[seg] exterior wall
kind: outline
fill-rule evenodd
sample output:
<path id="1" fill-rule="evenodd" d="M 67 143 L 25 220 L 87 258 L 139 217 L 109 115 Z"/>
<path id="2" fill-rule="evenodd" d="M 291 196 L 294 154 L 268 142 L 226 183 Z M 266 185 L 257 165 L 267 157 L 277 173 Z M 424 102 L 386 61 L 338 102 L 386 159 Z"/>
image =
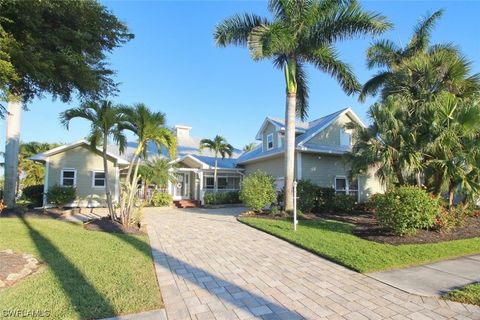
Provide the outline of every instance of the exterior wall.
<path id="1" fill-rule="evenodd" d="M 61 185 L 61 169 L 76 169 L 76 189 L 78 201 L 72 205 L 87 206 L 104 206 L 106 197 L 104 187 L 92 187 L 92 181 L 93 171 L 103 171 L 103 159 L 101 155 L 85 146 L 80 146 L 49 157 L 48 166 L 48 180 L 47 184 L 49 188 L 55 185 Z M 113 162 L 109 160 L 109 186 L 113 197 L 115 197 L 115 184 L 116 168 Z"/>
<path id="2" fill-rule="evenodd" d="M 285 163 L 283 154 L 279 156 L 258 161 L 253 163 L 245 164 L 244 166 L 246 175 L 253 173 L 258 170 L 260 170 L 268 173 L 274 177 L 278 178 L 279 177 L 284 177 Z"/>
<path id="3" fill-rule="evenodd" d="M 302 153 L 302 179 L 307 179 L 322 187 L 334 187 L 335 181 L 335 176 L 346 176 L 348 173 L 348 169 L 342 160 L 341 156 L 328 155 L 312 153 Z"/>
<path id="4" fill-rule="evenodd" d="M 359 196 L 360 202 L 365 202 L 372 195 L 378 193 L 385 193 L 385 186 L 381 183 L 379 179 L 374 176 L 374 170 L 370 169 L 368 173 L 360 177 L 359 178 L 360 188 L 359 192 Z"/>
<path id="5" fill-rule="evenodd" d="M 264 151 L 267 151 L 267 136 L 272 133 L 273 133 L 273 147 L 274 149 L 278 147 L 278 141 L 277 136 L 275 133 L 275 128 L 270 122 L 265 128 L 262 134 L 262 138 L 263 148 Z"/>
<path id="6" fill-rule="evenodd" d="M 341 134 L 345 125 L 346 124 L 353 121 L 348 115 L 344 114 L 338 118 L 331 124 L 323 130 L 318 134 L 306 142 L 307 143 L 317 144 L 322 145 L 333 145 L 337 146 L 341 145 Z"/>

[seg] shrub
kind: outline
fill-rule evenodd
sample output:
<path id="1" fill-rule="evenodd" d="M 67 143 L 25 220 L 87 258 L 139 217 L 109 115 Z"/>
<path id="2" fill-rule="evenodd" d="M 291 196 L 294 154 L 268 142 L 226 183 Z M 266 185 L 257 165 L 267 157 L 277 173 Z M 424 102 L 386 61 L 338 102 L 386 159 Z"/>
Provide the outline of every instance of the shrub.
<path id="1" fill-rule="evenodd" d="M 155 207 L 164 207 L 169 206 L 171 205 L 173 200 L 172 196 L 168 193 L 164 192 L 159 192 L 154 194 L 151 200 L 151 205 Z"/>
<path id="2" fill-rule="evenodd" d="M 462 205 L 458 205 L 449 209 L 444 206 L 440 208 L 440 209 L 435 219 L 434 227 L 435 229 L 446 233 L 451 232 L 452 229 L 458 226 L 462 226 L 466 221 L 468 217 L 473 215 L 473 212 L 467 207 Z"/>
<path id="3" fill-rule="evenodd" d="M 319 187 L 313 183 L 309 180 L 300 180 L 297 185 L 297 208 L 303 212 L 310 213 L 316 206 L 317 198 L 319 191 Z"/>
<path id="4" fill-rule="evenodd" d="M 204 196 L 204 203 L 207 205 L 228 204 L 235 204 L 240 203 L 239 195 L 239 191 L 231 191 L 227 192 L 206 192 Z"/>
<path id="5" fill-rule="evenodd" d="M 336 194 L 333 198 L 333 202 L 332 207 L 334 211 L 339 212 L 344 212 L 349 213 L 355 210 L 355 209 L 357 205 L 357 201 L 356 197 L 350 195 L 340 194 Z"/>
<path id="6" fill-rule="evenodd" d="M 248 176 L 242 181 L 241 185 L 240 196 L 240 200 L 250 209 L 257 212 L 263 211 L 264 208 L 271 205 L 276 203 L 277 197 L 277 193 L 274 185 L 274 181 L 273 177 L 264 172 L 260 171 L 256 171 L 256 172 Z"/>
<path id="7" fill-rule="evenodd" d="M 392 190 L 382 195 L 380 194 L 375 195 L 369 202 L 375 214 L 380 225 L 389 229 L 399 235 L 404 235 L 415 234 L 418 229 L 427 229 L 433 227 L 440 208 L 439 200 L 432 196 L 420 187 L 410 186 L 404 186 Z"/>
<path id="8" fill-rule="evenodd" d="M 43 202 L 43 199 L 44 185 L 31 185 L 33 186 L 28 186 L 22 189 L 22 195 L 28 200 L 35 206 L 38 207 L 38 206 L 42 206 Z"/>
<path id="9" fill-rule="evenodd" d="M 54 186 L 49 188 L 47 195 L 48 202 L 58 207 L 61 207 L 69 203 L 73 202 L 76 198 L 76 189 L 72 187 L 65 187 L 56 185 Z"/>
<path id="10" fill-rule="evenodd" d="M 335 195 L 335 191 L 333 188 L 323 187 L 319 187 L 317 191 L 317 199 L 316 210 L 317 212 L 330 211 L 333 209 L 334 199 Z"/>

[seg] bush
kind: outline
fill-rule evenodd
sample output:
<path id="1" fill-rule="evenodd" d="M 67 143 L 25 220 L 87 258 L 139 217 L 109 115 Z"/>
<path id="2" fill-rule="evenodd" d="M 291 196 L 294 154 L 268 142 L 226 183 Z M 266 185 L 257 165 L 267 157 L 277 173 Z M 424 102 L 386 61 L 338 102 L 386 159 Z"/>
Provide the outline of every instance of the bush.
<path id="1" fill-rule="evenodd" d="M 49 189 L 47 193 L 47 199 L 49 203 L 53 204 L 58 207 L 61 207 L 65 205 L 74 201 L 75 201 L 76 197 L 76 189 L 73 187 L 65 187 L 56 185 L 54 186 L 49 188 Z"/>
<path id="2" fill-rule="evenodd" d="M 256 172 L 248 176 L 242 181 L 241 185 L 240 196 L 240 200 L 250 209 L 257 212 L 261 212 L 264 208 L 276 203 L 277 197 L 277 193 L 274 185 L 274 181 L 273 177 L 264 172 L 260 171 L 256 171 Z"/>
<path id="3" fill-rule="evenodd" d="M 317 191 L 317 198 L 316 211 L 318 212 L 329 211 L 333 210 L 333 207 L 335 195 L 335 191 L 333 188 L 323 187 L 319 187 Z"/>
<path id="4" fill-rule="evenodd" d="M 406 235 L 415 234 L 418 229 L 427 229 L 434 226 L 436 217 L 438 216 L 440 208 L 439 200 L 432 196 L 420 187 L 410 186 L 404 186 L 392 190 L 384 194 L 377 194 L 369 201 L 369 205 L 373 210 L 380 225 L 389 229 L 398 235 Z"/>
<path id="5" fill-rule="evenodd" d="M 319 187 L 313 183 L 309 180 L 300 180 L 297 185 L 297 208 L 303 212 L 309 213 L 313 211 L 317 204 L 317 199 L 319 191 Z"/>
<path id="6" fill-rule="evenodd" d="M 150 202 L 152 206 L 157 207 L 164 207 L 169 206 L 171 205 L 173 200 L 172 196 L 168 193 L 164 192 L 159 192 L 154 194 Z"/>
<path id="7" fill-rule="evenodd" d="M 355 209 L 357 205 L 357 201 L 356 197 L 350 195 L 340 194 L 336 194 L 333 198 L 333 202 L 332 206 L 334 211 L 337 212 L 342 212 L 349 213 L 355 210 Z"/>
<path id="8" fill-rule="evenodd" d="M 204 203 L 207 205 L 230 204 L 236 204 L 240 203 L 239 195 L 239 191 L 231 191 L 227 192 L 206 192 L 204 196 Z"/>
<path id="9" fill-rule="evenodd" d="M 473 212 L 467 207 L 462 205 L 458 205 L 449 209 L 445 206 L 441 207 L 435 219 L 434 228 L 439 231 L 447 233 L 452 231 L 452 229 L 458 226 L 462 226 L 466 221 L 468 217 L 473 215 Z"/>
<path id="10" fill-rule="evenodd" d="M 43 199 L 44 185 L 34 185 L 23 188 L 22 193 L 22 194 L 28 201 L 32 202 L 33 206 L 37 207 L 43 205 Z"/>

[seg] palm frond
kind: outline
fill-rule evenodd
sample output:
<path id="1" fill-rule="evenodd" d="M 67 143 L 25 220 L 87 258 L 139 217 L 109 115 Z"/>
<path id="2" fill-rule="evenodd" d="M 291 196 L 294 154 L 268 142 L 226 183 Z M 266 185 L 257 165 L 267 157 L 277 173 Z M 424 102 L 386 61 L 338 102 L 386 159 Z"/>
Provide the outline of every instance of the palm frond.
<path id="1" fill-rule="evenodd" d="M 241 46 L 246 46 L 249 35 L 254 28 L 263 25 L 269 25 L 269 21 L 265 18 L 261 17 L 257 15 L 245 13 L 244 15 L 238 14 L 226 19 L 219 24 L 215 28 L 214 35 L 214 39 L 218 46 L 225 47 L 231 44 Z"/>
<path id="2" fill-rule="evenodd" d="M 367 96 L 370 95 L 375 96 L 380 89 L 391 75 L 391 72 L 387 71 L 381 71 L 374 76 L 363 85 L 361 91 L 360 90 L 359 100 L 360 102 L 364 102 Z"/>
<path id="3" fill-rule="evenodd" d="M 401 58 L 401 50 L 393 41 L 387 40 L 380 40 L 373 43 L 367 50 L 367 67 L 370 69 L 377 67 L 391 67 L 399 63 Z"/>
<path id="4" fill-rule="evenodd" d="M 298 62 L 297 64 L 296 73 L 297 92 L 296 111 L 297 115 L 302 121 L 308 117 L 308 112 L 309 106 L 308 102 L 309 94 L 308 77 L 307 73 L 303 64 Z"/>
<path id="5" fill-rule="evenodd" d="M 415 28 L 414 33 L 406 49 L 406 53 L 410 56 L 417 52 L 426 50 L 429 44 L 430 40 L 430 35 L 437 21 L 441 18 L 443 14 L 443 10 L 438 10 L 429 16 L 422 19 L 419 23 Z"/>

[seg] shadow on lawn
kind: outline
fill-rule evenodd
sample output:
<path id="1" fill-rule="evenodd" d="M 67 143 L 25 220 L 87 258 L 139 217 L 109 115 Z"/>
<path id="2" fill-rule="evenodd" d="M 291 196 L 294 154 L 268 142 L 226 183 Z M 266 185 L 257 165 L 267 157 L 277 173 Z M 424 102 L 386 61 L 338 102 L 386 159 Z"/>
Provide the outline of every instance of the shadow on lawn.
<path id="1" fill-rule="evenodd" d="M 262 306 L 266 306 L 274 313 L 281 315 L 282 319 L 289 319 L 293 320 L 305 318 L 294 311 L 292 311 L 280 304 L 268 300 L 261 296 L 249 291 L 234 283 L 190 264 L 166 253 L 167 252 L 160 251 L 133 237 L 117 234 L 113 234 L 136 249 L 144 254 L 148 254 L 150 258 L 153 254 L 154 262 L 160 264 L 164 269 L 169 270 L 175 275 L 196 286 L 205 289 L 209 291 L 211 295 L 216 297 L 227 305 L 243 310 L 245 312 L 252 314 L 252 309 Z M 276 319 L 280 319 L 273 314 L 269 315 Z M 167 303 L 166 305 L 167 315 L 169 311 Z M 265 317 L 269 318 L 268 314 L 264 314 Z M 182 295 L 179 290 L 178 296 Z"/>
<path id="2" fill-rule="evenodd" d="M 63 255 L 55 245 L 38 231 L 32 227 L 28 221 L 23 216 L 19 216 L 21 220 L 27 228 L 30 236 L 34 243 L 40 255 L 41 260 L 49 266 L 62 287 L 71 304 L 81 319 L 88 319 L 114 315 L 115 311 L 106 298 L 100 293 L 94 287 L 65 255 Z"/>

